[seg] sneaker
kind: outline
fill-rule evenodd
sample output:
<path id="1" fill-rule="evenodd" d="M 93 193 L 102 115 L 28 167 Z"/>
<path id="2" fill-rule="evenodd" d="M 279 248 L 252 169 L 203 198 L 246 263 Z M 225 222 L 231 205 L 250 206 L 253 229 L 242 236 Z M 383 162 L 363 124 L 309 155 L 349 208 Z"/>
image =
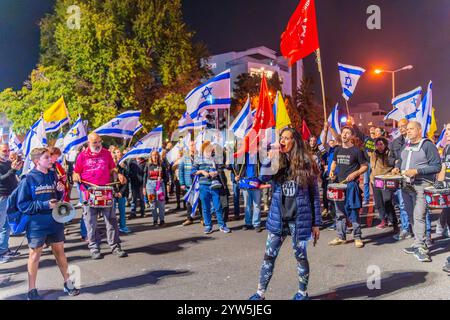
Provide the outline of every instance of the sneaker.
<path id="1" fill-rule="evenodd" d="M 157 221 L 153 221 L 153 226 L 158 226 L 158 222 Z"/>
<path id="2" fill-rule="evenodd" d="M 265 300 L 265 298 L 260 296 L 258 293 L 255 293 L 255 294 L 251 296 L 248 300 Z"/>
<path id="3" fill-rule="evenodd" d="M 431 247 L 433 244 L 433 239 L 432 241 L 431 237 L 427 237 L 425 241 L 425 245 L 428 247 Z"/>
<path id="4" fill-rule="evenodd" d="M 165 222 L 164 221 L 160 221 L 159 225 L 160 227 L 164 227 L 165 226 Z"/>
<path id="5" fill-rule="evenodd" d="M 4 254 L 0 256 L 0 264 L 2 264 L 6 263 L 10 261 L 10 257 L 6 254 Z"/>
<path id="6" fill-rule="evenodd" d="M 386 221 L 384 220 L 382 220 L 381 223 L 379 223 L 376 227 L 376 229 L 381 230 L 387 228 Z"/>
<path id="7" fill-rule="evenodd" d="M 416 248 L 412 246 L 413 247 L 404 248 L 403 251 L 404 252 L 407 254 L 414 254 L 416 250 Z"/>
<path id="8" fill-rule="evenodd" d="M 323 216 L 321 217 L 326 217 L 328 214 L 329 213 L 327 209 L 324 209 L 321 214 Z"/>
<path id="9" fill-rule="evenodd" d="M 191 225 L 195 222 L 192 221 L 194 220 L 188 219 L 187 220 L 183 222 L 182 226 L 186 226 Z"/>
<path id="10" fill-rule="evenodd" d="M 76 209 L 82 208 L 82 206 L 83 206 L 81 202 L 77 203 L 74 207 Z"/>
<path id="11" fill-rule="evenodd" d="M 37 290 L 38 289 L 34 289 L 30 290 L 27 294 L 27 300 L 42 300 L 42 298 L 39 294 Z"/>
<path id="12" fill-rule="evenodd" d="M 251 225 L 244 225 L 243 230 L 252 230 L 255 228 Z"/>
<path id="13" fill-rule="evenodd" d="M 101 255 L 100 251 L 96 250 L 94 251 L 92 251 L 91 254 L 91 258 L 94 260 L 98 260 L 103 258 L 102 253 Z"/>
<path id="14" fill-rule="evenodd" d="M 132 233 L 131 232 L 131 230 L 127 227 L 123 227 L 125 228 L 119 228 L 119 232 L 126 234 Z"/>
<path id="15" fill-rule="evenodd" d="M 256 226 L 258 227 L 255 227 L 255 231 L 258 233 L 262 232 L 263 230 L 264 229 L 260 226 Z"/>
<path id="16" fill-rule="evenodd" d="M 309 300 L 309 298 L 308 294 L 304 295 L 299 292 L 297 292 L 294 296 L 292 300 Z"/>
<path id="17" fill-rule="evenodd" d="M 394 239 L 398 241 L 402 241 L 403 240 L 412 238 L 412 235 L 407 231 L 403 230 L 401 231 L 397 234 L 393 236 Z"/>
<path id="18" fill-rule="evenodd" d="M 364 200 L 362 204 L 364 206 L 368 206 L 369 205 L 369 201 Z"/>
<path id="19" fill-rule="evenodd" d="M 393 225 L 393 232 L 396 234 L 400 233 L 400 227 L 399 229 L 398 225 Z"/>
<path id="20" fill-rule="evenodd" d="M 444 265 L 443 270 L 445 272 L 450 273 L 450 262 L 448 262 Z"/>
<path id="21" fill-rule="evenodd" d="M 220 231 L 224 232 L 225 233 L 231 233 L 231 230 L 226 226 L 222 226 L 221 228 L 220 226 Z"/>
<path id="22" fill-rule="evenodd" d="M 336 230 L 336 224 L 334 223 L 328 227 L 327 230 L 333 231 Z"/>
<path id="23" fill-rule="evenodd" d="M 363 248 L 364 246 L 364 244 L 362 240 L 360 239 L 355 239 L 354 242 L 356 248 Z"/>
<path id="24" fill-rule="evenodd" d="M 414 253 L 414 256 L 421 262 L 431 262 L 431 258 L 430 258 L 426 249 L 421 247 L 418 248 L 417 247 Z"/>
<path id="25" fill-rule="evenodd" d="M 128 220 L 132 220 L 137 218 L 136 214 L 130 214 L 128 218 Z"/>
<path id="26" fill-rule="evenodd" d="M 115 255 L 116 255 L 120 258 L 126 257 L 128 256 L 126 252 L 124 251 L 119 247 L 118 247 L 114 249 L 112 253 Z"/>
<path id="27" fill-rule="evenodd" d="M 213 231 L 212 227 L 205 227 L 204 229 L 204 233 L 207 234 L 211 234 Z"/>
<path id="28" fill-rule="evenodd" d="M 70 296 L 76 296 L 80 294 L 80 290 L 76 288 L 75 287 L 70 279 L 64 283 L 64 289 L 63 287 L 64 292 L 68 294 Z"/>
<path id="29" fill-rule="evenodd" d="M 329 245 L 334 246 L 343 244 L 347 243 L 345 242 L 347 241 L 339 238 L 336 238 L 334 239 L 328 243 Z"/>

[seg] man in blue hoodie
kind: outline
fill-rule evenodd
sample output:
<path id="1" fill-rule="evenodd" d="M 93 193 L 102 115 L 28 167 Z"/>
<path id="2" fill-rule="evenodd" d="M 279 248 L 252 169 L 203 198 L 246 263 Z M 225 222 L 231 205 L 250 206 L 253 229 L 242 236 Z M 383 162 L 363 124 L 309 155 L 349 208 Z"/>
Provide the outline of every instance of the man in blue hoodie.
<path id="1" fill-rule="evenodd" d="M 44 244 L 50 245 L 64 280 L 63 290 L 70 296 L 74 296 L 79 294 L 79 289 L 75 288 L 69 276 L 67 259 L 64 252 L 64 225 L 55 221 L 52 215 L 52 211 L 62 197 L 65 186 L 61 182 L 57 182 L 57 178 L 55 172 L 49 170 L 52 166 L 50 154 L 46 148 L 36 148 L 31 151 L 30 157 L 35 166 L 25 177 L 26 181 L 20 184 L 18 194 L 17 205 L 20 211 L 25 214 L 30 216 L 30 221 L 27 230 L 28 243 L 30 250 L 28 262 L 28 275 L 29 289 L 27 297 L 28 300 L 40 300 L 41 298 L 36 288 L 36 282 L 38 267 Z"/>

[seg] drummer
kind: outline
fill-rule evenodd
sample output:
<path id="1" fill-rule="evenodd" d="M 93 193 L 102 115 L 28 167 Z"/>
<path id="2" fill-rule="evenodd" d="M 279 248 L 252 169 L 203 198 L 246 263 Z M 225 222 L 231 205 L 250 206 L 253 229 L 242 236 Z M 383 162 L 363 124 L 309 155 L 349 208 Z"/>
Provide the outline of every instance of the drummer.
<path id="1" fill-rule="evenodd" d="M 328 245 L 340 245 L 346 243 L 346 220 L 348 219 L 352 222 L 354 230 L 354 243 L 357 248 L 362 248 L 364 244 L 361 238 L 362 235 L 360 223 L 359 210 L 362 206 L 361 190 L 359 186 L 359 177 L 367 171 L 368 167 L 366 159 L 362 151 L 353 145 L 353 141 L 355 134 L 353 128 L 349 127 L 344 127 L 341 131 L 342 146 L 337 147 L 334 153 L 333 163 L 331 164 L 330 177 L 334 182 L 340 183 L 347 182 L 347 187 L 345 197 L 345 201 L 335 201 L 336 215 L 336 229 L 338 237 L 331 241 Z"/>
<path id="2" fill-rule="evenodd" d="M 398 223 L 394 207 L 392 201 L 393 193 L 389 190 L 385 190 L 375 187 L 374 183 L 375 177 L 387 174 L 391 172 L 395 164 L 395 160 L 389 156 L 390 151 L 388 147 L 388 143 L 387 139 L 383 137 L 375 138 L 375 151 L 370 154 L 370 164 L 371 170 L 370 181 L 373 187 L 374 199 L 375 207 L 379 213 L 380 223 L 376 228 L 381 230 L 388 227 L 388 220 L 393 226 L 395 234 L 399 232 Z"/>
<path id="3" fill-rule="evenodd" d="M 439 174 L 437 180 L 438 180 L 434 185 L 435 188 L 438 189 L 450 188 L 450 124 L 447 124 L 446 127 L 445 137 L 446 141 L 446 146 L 443 152 L 443 160 L 441 172 Z M 449 237 L 450 225 L 450 208 L 446 208 L 442 210 L 440 217 L 437 224 L 436 233 L 441 235 L 442 237 L 447 238 Z M 444 271 L 450 272 L 450 256 L 447 260 L 447 264 L 444 267 Z"/>
<path id="4" fill-rule="evenodd" d="M 100 136 L 94 132 L 88 135 L 88 148 L 80 153 L 76 161 L 73 177 L 73 181 L 81 183 L 82 192 L 86 195 L 89 185 L 105 186 L 111 182 L 111 177 L 118 176 L 119 182 L 124 183 L 125 179 L 122 174 L 118 174 L 116 166 L 110 152 L 106 149 L 102 147 L 102 141 Z M 98 214 L 102 213 L 105 220 L 107 232 L 107 239 L 113 253 L 121 258 L 128 255 L 121 249 L 117 219 L 112 206 L 107 208 L 94 208 L 84 205 L 83 212 L 83 216 L 87 229 L 88 240 L 89 242 L 88 246 L 90 250 L 92 259 L 96 260 L 102 258 L 100 251 L 100 246 L 101 238 L 97 229 L 97 220 Z"/>
<path id="5" fill-rule="evenodd" d="M 430 262 L 429 249 L 425 242 L 426 238 L 426 204 L 424 194 L 424 189 L 431 186 L 435 180 L 435 175 L 440 172 L 441 166 L 440 155 L 435 145 L 430 140 L 422 138 L 422 127 L 420 123 L 416 121 L 410 121 L 407 126 L 407 137 L 409 140 L 402 150 L 400 158 L 392 172 L 394 174 L 402 173 L 407 178 L 407 185 L 402 188 L 402 193 L 405 203 L 405 207 L 413 226 L 415 240 L 412 246 L 404 249 L 405 253 L 414 255 L 420 262 Z"/>

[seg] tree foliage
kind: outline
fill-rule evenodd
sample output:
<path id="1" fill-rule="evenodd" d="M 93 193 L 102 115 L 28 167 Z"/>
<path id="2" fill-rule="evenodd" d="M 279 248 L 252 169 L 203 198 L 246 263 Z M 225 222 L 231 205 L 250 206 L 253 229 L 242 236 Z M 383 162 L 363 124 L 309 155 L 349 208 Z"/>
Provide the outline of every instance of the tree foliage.
<path id="1" fill-rule="evenodd" d="M 88 119 L 92 129 L 99 126 L 125 110 L 136 109 L 142 110 L 141 118 L 146 132 L 161 124 L 166 128 L 173 129 L 185 109 L 184 97 L 191 89 L 199 84 L 201 79 L 208 76 L 208 72 L 200 62 L 208 56 L 206 48 L 200 44 L 194 44 L 192 40 L 193 36 L 184 23 L 181 11 L 181 0 L 78 0 L 77 4 L 81 11 L 80 29 L 69 28 L 67 22 L 70 17 L 66 9 L 75 3 L 71 0 L 57 0 L 54 12 L 43 18 L 40 23 L 41 33 L 39 64 L 20 90 L 7 89 L 0 93 L 0 111 L 4 111 L 13 122 L 15 130 L 26 130 L 42 113 L 63 94 L 72 119 L 79 114 Z"/>

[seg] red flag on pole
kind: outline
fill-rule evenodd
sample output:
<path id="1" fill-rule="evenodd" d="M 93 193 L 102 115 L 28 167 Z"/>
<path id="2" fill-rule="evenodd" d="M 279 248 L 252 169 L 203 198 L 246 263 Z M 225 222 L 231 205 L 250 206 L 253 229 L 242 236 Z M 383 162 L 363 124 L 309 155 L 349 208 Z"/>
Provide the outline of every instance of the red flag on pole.
<path id="1" fill-rule="evenodd" d="M 242 148 L 236 152 L 235 157 L 240 157 L 244 152 L 249 152 L 250 146 L 252 150 L 258 150 L 256 145 L 258 141 L 257 138 L 261 130 L 271 128 L 275 126 L 275 121 L 271 104 L 269 94 L 269 92 L 266 79 L 264 73 L 263 75 L 260 88 L 260 92 L 259 101 L 253 124 L 252 128 L 248 134 L 244 138 L 244 144 Z"/>
<path id="2" fill-rule="evenodd" d="M 302 125 L 302 139 L 305 141 L 307 141 L 311 135 L 311 132 L 306 123 L 305 120 L 303 120 Z"/>
<path id="3" fill-rule="evenodd" d="M 280 46 L 282 55 L 288 59 L 290 67 L 297 61 L 309 55 L 319 48 L 319 44 L 317 26 L 314 0 L 301 0 L 298 6 L 289 21 L 285 31 L 281 36 L 281 44 Z"/>

